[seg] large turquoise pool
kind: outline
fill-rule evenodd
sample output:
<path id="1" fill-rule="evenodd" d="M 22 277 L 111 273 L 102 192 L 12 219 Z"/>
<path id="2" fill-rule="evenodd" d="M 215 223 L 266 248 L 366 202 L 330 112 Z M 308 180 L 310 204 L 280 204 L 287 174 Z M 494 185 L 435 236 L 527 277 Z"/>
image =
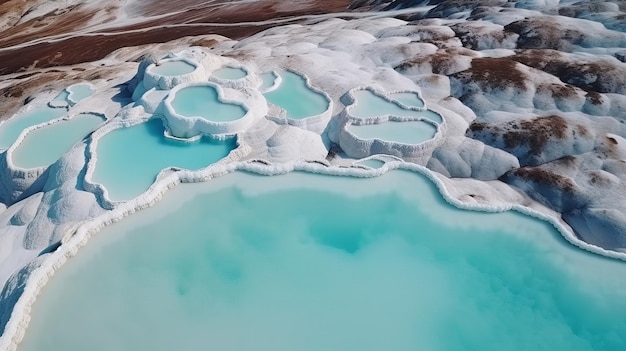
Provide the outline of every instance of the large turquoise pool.
<path id="1" fill-rule="evenodd" d="M 443 201 L 433 185 L 420 175 L 404 171 L 394 171 L 375 179 L 360 179 L 301 174 L 267 177 L 238 173 L 197 184 L 184 184 L 168 192 L 161 202 L 103 230 L 55 275 L 33 307 L 31 324 L 19 351 L 62 350 L 66 351 L 101 350 L 343 351 L 572 350 L 626 350 L 626 264 L 589 254 L 565 242 L 550 224 L 512 212 L 493 214 L 457 210 Z"/>
<path id="2" fill-rule="evenodd" d="M 223 158 L 235 147 L 235 140 L 219 141 L 203 138 L 195 142 L 185 142 L 166 138 L 163 133 L 164 128 L 160 119 L 153 119 L 149 121 L 132 127 L 117 129 L 106 135 L 99 140 L 96 150 L 97 161 L 95 165 L 92 181 L 101 184 L 107 188 L 110 199 L 120 201 L 132 199 L 149 188 L 161 170 L 170 166 L 194 170 L 206 167 Z"/>

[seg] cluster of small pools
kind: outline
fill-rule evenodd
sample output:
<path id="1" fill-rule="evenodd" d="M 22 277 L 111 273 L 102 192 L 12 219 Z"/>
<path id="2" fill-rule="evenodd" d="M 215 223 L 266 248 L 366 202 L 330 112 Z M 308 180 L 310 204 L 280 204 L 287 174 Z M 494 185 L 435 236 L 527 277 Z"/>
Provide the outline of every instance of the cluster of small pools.
<path id="1" fill-rule="evenodd" d="M 137 125 L 113 129 L 100 138 L 95 149 L 97 160 L 90 181 L 104 186 L 110 199 L 116 201 L 130 200 L 143 192 L 153 183 L 160 169 L 175 167 L 193 170 L 204 168 L 227 156 L 236 147 L 235 132 L 225 133 L 217 137 L 211 134 L 200 134 L 197 138 L 180 140 L 168 134 L 166 118 L 154 118 Z M 0 125 L 0 149 L 5 147 L 14 166 L 25 169 L 46 167 L 53 163 L 74 145 L 99 127 L 105 120 L 105 116 L 88 113 L 72 114 L 73 106 L 94 93 L 90 84 L 77 84 L 67 88 L 45 106 L 20 113 Z M 441 116 L 424 108 L 424 103 L 416 92 L 386 94 L 369 89 L 359 89 L 351 92 L 354 102 L 347 107 L 351 120 L 344 129 L 359 139 L 379 139 L 402 144 L 419 144 L 433 137 L 442 121 Z M 156 88 L 142 95 L 155 96 L 157 101 L 169 100 L 174 115 L 190 119 L 201 119 L 219 126 L 236 122 L 246 117 L 249 107 L 242 101 L 228 101 L 221 96 L 221 85 L 246 80 L 251 73 L 247 68 L 224 66 L 211 73 L 211 82 L 202 83 L 178 84 L 177 90 Z M 327 112 L 331 107 L 329 97 L 311 86 L 304 76 L 289 70 L 265 72 L 259 75 L 261 84 L 258 88 L 268 103 L 280 107 L 290 120 L 304 120 Z M 158 77 L 165 77 L 168 81 L 191 75 L 199 68 L 192 60 L 173 58 L 149 67 L 146 72 Z M 116 176 L 132 165 L 135 170 L 124 177 Z"/>
<path id="2" fill-rule="evenodd" d="M 7 149 L 15 166 L 26 169 L 46 167 L 53 163 L 64 154 L 77 142 L 81 140 L 105 121 L 104 116 L 88 113 L 70 114 L 71 108 L 76 104 L 92 95 L 93 91 L 90 84 L 75 84 L 60 92 L 52 101 L 42 107 L 29 109 L 0 124 L 0 149 Z"/>

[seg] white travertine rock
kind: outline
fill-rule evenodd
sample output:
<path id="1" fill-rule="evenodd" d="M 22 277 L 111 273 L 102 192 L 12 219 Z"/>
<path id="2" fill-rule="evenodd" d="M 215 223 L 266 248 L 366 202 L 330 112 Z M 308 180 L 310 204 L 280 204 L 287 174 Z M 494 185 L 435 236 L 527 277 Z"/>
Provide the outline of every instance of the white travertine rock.
<path id="1" fill-rule="evenodd" d="M 303 129 L 284 125 L 279 127 L 271 137 L 266 141 L 269 159 L 277 163 L 285 163 L 303 160 L 324 160 L 328 153 L 320 135 Z"/>
<path id="2" fill-rule="evenodd" d="M 16 208 L 17 210 L 10 219 L 9 224 L 16 226 L 22 226 L 27 224 L 31 222 L 34 218 L 37 212 L 38 207 L 42 197 L 44 193 L 38 193 L 23 200 L 22 201 L 22 206 Z"/>
<path id="3" fill-rule="evenodd" d="M 422 96 L 426 99 L 435 101 L 439 100 L 444 99 L 451 96 L 450 86 L 450 82 L 448 77 L 444 75 L 434 74 L 422 74 L 418 75 L 410 76 L 414 83 L 421 87 L 425 87 L 421 91 Z"/>
<path id="4" fill-rule="evenodd" d="M 626 225 L 626 217 L 625 213 L 613 208 L 582 208 L 563 214 L 564 219 L 573 227 L 577 229 L 584 241 L 602 248 L 607 248 L 626 253 L 626 233 L 623 229 Z"/>
<path id="5" fill-rule="evenodd" d="M 170 92 L 170 90 L 158 90 L 155 88 L 151 88 L 150 90 L 141 93 L 141 97 L 137 101 L 144 109 L 147 113 L 155 113 L 161 109 L 163 102 Z"/>
<path id="6" fill-rule="evenodd" d="M 519 163 L 516 157 L 499 149 L 484 144 L 476 140 L 464 137 L 450 137 L 445 140 L 433 153 L 427 167 L 432 170 L 451 178 L 472 178 L 482 180 L 495 180 L 499 178 L 507 172 L 513 169 L 519 168 Z"/>
<path id="7" fill-rule="evenodd" d="M 185 83 L 205 80 L 208 79 L 208 75 L 202 65 L 190 59 L 184 58 L 171 58 L 162 60 L 157 63 L 150 64 L 146 69 L 143 78 L 143 86 L 145 90 L 149 90 L 153 88 L 158 88 L 162 90 L 169 90 L 180 84 Z M 186 74 L 173 76 L 169 75 L 162 75 L 155 72 L 154 71 L 158 63 L 160 65 L 170 62 L 175 62 L 178 61 L 183 61 L 190 65 L 195 67 L 193 71 Z"/>

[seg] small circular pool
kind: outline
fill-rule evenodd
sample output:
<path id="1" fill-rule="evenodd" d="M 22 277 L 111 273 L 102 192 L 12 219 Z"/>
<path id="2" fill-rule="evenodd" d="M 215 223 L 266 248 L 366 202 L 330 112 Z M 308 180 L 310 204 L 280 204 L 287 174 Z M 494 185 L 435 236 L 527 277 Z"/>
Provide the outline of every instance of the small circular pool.
<path id="1" fill-rule="evenodd" d="M 185 87 L 177 91 L 171 103 L 172 107 L 176 113 L 185 117 L 200 117 L 210 121 L 221 122 L 233 121 L 241 118 L 245 115 L 247 111 L 245 107 L 239 104 L 220 101 L 219 95 L 217 89 L 211 85 L 194 85 Z"/>
<path id="2" fill-rule="evenodd" d="M 155 64 L 151 71 L 152 73 L 164 76 L 178 76 L 188 74 L 193 72 L 197 67 L 183 60 L 173 60 L 171 61 L 166 61 L 159 64 Z"/>

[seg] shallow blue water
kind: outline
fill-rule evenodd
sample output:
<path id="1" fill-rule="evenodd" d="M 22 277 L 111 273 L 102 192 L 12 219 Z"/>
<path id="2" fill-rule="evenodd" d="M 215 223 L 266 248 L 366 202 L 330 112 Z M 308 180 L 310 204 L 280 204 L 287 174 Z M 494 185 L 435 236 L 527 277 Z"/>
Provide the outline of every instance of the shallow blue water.
<path id="1" fill-rule="evenodd" d="M 65 153 L 70 150 L 72 146 L 81 140 L 105 121 L 101 116 L 90 114 L 80 114 L 69 120 L 64 120 L 34 131 L 28 134 L 24 140 L 14 151 L 12 155 L 12 159 L 15 165 L 25 168 L 31 168 L 51 165 Z"/>
<path id="2" fill-rule="evenodd" d="M 69 94 L 70 92 L 69 97 L 71 100 L 72 104 L 75 104 L 86 98 L 91 96 L 93 94 L 93 90 L 89 84 L 77 84 L 72 86 L 68 87 Z"/>
<path id="3" fill-rule="evenodd" d="M 65 89 L 64 89 L 52 100 L 55 101 L 60 101 L 64 102 L 69 103 L 68 96 L 69 98 L 69 92 Z"/>
<path id="4" fill-rule="evenodd" d="M 412 107 L 423 107 L 424 103 L 417 93 L 411 92 L 402 92 L 400 93 L 395 93 L 389 94 L 390 98 L 400 102 L 407 106 Z"/>
<path id="5" fill-rule="evenodd" d="M 193 65 L 183 60 L 174 60 L 172 61 L 167 61 L 155 66 L 151 69 L 152 72 L 163 76 L 177 76 L 191 73 L 197 68 Z"/>
<path id="6" fill-rule="evenodd" d="M 358 164 L 362 165 L 367 167 L 376 169 L 382 167 L 385 163 L 385 162 L 380 160 L 374 159 L 366 159 L 368 160 L 359 161 Z"/>
<path id="7" fill-rule="evenodd" d="M 264 94 L 265 98 L 273 104 L 279 106 L 285 110 L 288 118 L 301 119 L 321 114 L 328 109 L 329 103 L 327 99 L 323 95 L 312 90 L 306 85 L 306 80 L 300 75 L 290 71 L 282 71 L 278 73 L 282 79 L 280 86 L 276 89 Z"/>
<path id="8" fill-rule="evenodd" d="M 174 99 L 172 105 L 176 112 L 187 117 L 200 117 L 211 121 L 220 122 L 226 122 L 236 120 L 243 117 L 247 111 L 242 105 L 234 103 L 222 102 L 219 99 L 217 90 L 213 86 L 207 85 L 191 86 L 183 88 L 177 91 Z"/>
<path id="9" fill-rule="evenodd" d="M 15 116 L 1 124 L 0 125 L 0 148 L 6 148 L 10 147 L 24 129 L 45 122 L 58 118 L 68 111 L 64 108 L 53 108 L 46 106 L 31 110 L 21 115 Z"/>
<path id="10" fill-rule="evenodd" d="M 276 78 L 275 74 L 272 72 L 265 72 L 267 73 L 262 73 L 260 76 L 262 80 L 262 83 L 260 88 L 259 88 L 261 92 L 265 92 L 268 89 L 274 86 Z"/>
<path id="11" fill-rule="evenodd" d="M 172 166 L 194 170 L 203 168 L 225 157 L 235 146 L 235 141 L 231 139 L 224 141 L 215 141 L 208 138 L 203 138 L 199 141 L 190 143 L 173 140 L 163 136 L 164 129 L 162 123 L 159 119 L 155 119 L 132 127 L 114 130 L 99 140 L 96 150 L 97 160 L 92 181 L 104 185 L 108 191 L 109 198 L 113 200 L 129 200 L 144 192 L 154 181 L 157 175 L 162 169 Z"/>
<path id="12" fill-rule="evenodd" d="M 245 78 L 247 76 L 247 72 L 244 69 L 236 67 L 225 67 L 212 72 L 212 76 L 223 79 L 234 80 Z"/>
<path id="13" fill-rule="evenodd" d="M 432 122 L 441 123 L 442 121 L 441 116 L 429 110 L 421 111 L 406 109 L 395 103 L 387 100 L 368 89 L 358 90 L 353 93 L 356 100 L 356 106 L 352 105 L 351 106 L 349 111 L 351 116 L 358 118 L 368 118 L 389 115 L 400 117 L 420 117 L 434 121 Z"/>
<path id="14" fill-rule="evenodd" d="M 407 144 L 418 144 L 433 138 L 437 130 L 435 126 L 427 122 L 419 121 L 413 121 L 401 122 L 389 121 L 384 123 L 364 125 L 348 125 L 347 130 L 352 133 L 360 139 L 381 139 L 381 140 Z"/>
<path id="15" fill-rule="evenodd" d="M 432 184 L 420 175 L 396 170 L 376 179 L 358 179 L 302 174 L 266 177 L 237 173 L 199 184 L 184 184 L 169 192 L 157 206 L 133 215 L 99 233 L 51 279 L 34 306 L 31 323 L 20 351 L 61 350 L 206 350 L 339 351 L 576 350 L 624 350 L 626 346 L 626 264 L 589 254 L 566 243 L 550 224 L 514 213 L 489 214 L 457 210 L 443 201 Z"/>

